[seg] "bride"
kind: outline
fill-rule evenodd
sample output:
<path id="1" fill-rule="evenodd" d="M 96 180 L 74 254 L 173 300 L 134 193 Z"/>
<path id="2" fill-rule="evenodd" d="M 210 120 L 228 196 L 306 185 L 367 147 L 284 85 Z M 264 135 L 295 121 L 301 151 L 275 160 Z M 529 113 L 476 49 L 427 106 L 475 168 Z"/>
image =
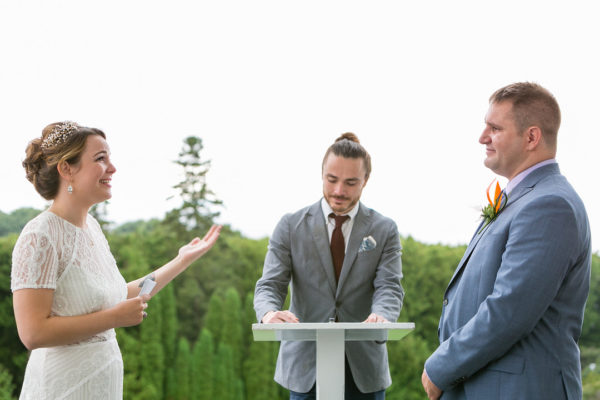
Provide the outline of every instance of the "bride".
<path id="1" fill-rule="evenodd" d="M 15 317 L 20 339 L 31 352 L 27 366 L 20 399 L 122 399 L 123 363 L 113 328 L 139 325 L 146 316 L 149 299 L 214 245 L 220 233 L 220 226 L 213 226 L 203 239 L 196 238 L 181 248 L 174 259 L 146 277 L 127 283 L 121 275 L 98 223 L 88 212 L 91 206 L 111 198 L 111 177 L 117 171 L 110 158 L 110 152 L 104 132 L 68 121 L 47 125 L 42 135 L 29 143 L 23 163 L 27 177 L 41 196 L 52 201 L 52 205 L 25 226 L 14 248 L 11 279 Z M 153 280 L 155 285 L 150 294 L 139 294 L 142 283 Z"/>

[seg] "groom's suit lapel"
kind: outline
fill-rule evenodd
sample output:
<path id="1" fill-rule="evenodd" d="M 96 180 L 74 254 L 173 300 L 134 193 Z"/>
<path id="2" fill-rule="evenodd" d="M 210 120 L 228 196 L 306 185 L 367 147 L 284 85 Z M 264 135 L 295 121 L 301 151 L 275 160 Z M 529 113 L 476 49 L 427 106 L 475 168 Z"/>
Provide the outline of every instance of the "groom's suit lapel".
<path id="1" fill-rule="evenodd" d="M 333 296 L 336 292 L 336 284 L 333 264 L 332 260 L 328 234 L 325 221 L 321 207 L 321 202 L 319 201 L 311 207 L 307 216 L 308 220 L 308 224 L 312 232 L 312 239 L 314 242 L 318 254 L 321 261 L 321 267 L 323 268 Z"/>
<path id="2" fill-rule="evenodd" d="M 558 173 L 560 172 L 557 164 L 551 164 L 539 168 L 530 173 L 521 183 L 516 186 L 508 197 L 506 205 L 502 211 L 503 214 L 507 209 L 512 206 L 527 193 L 530 192 L 539 181 L 547 176 Z M 476 231 L 450 281 L 448 285 L 448 289 L 450 287 L 457 276 L 467 263 L 476 246 L 479 242 L 486 234 L 489 229 L 491 224 L 482 229 L 483 225 L 483 221 L 482 221 Z"/>
<path id="3" fill-rule="evenodd" d="M 372 224 L 372 216 L 370 210 L 360 204 L 352 229 L 346 250 L 336 295 L 339 295 L 340 289 L 347 280 L 352 268 L 355 266 L 355 261 L 357 257 L 359 248 L 364 237 L 366 237 Z"/>

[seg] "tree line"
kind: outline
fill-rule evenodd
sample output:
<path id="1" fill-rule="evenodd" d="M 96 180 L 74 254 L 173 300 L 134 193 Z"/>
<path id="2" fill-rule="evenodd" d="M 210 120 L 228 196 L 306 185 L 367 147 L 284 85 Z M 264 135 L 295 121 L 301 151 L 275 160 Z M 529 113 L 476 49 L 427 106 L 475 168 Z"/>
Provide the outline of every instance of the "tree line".
<path id="1" fill-rule="evenodd" d="M 287 398 L 287 393 L 272 381 L 278 347 L 277 342 L 255 342 L 252 338 L 251 325 L 256 319 L 252 304 L 254 286 L 261 273 L 268 241 L 249 239 L 225 227 L 216 247 L 150 301 L 147 319 L 138 327 L 117 329 L 117 336 L 122 350 L 125 368 L 124 391 L 125 399 L 242 399 L 253 400 Z M 416 329 L 402 341 L 387 343 L 393 384 L 387 391 L 387 399 L 424 399 L 420 384 L 420 375 L 424 361 L 437 345 L 437 326 L 444 289 L 465 248 L 421 243 L 410 237 L 400 239 L 403 246 L 403 284 L 406 294 L 399 321 L 416 322 Z M 183 238 L 163 219 L 126 224 L 106 234 L 121 271 L 127 280 L 142 276 L 168 261 L 177 250 Z M 16 398 L 23 376 L 28 354 L 18 338 L 13 314 L 10 287 L 11 254 L 18 234 L 11 233 L 0 238 L 0 399 Z M 596 253 L 593 258 L 591 290 L 586 309 L 583 333 L 580 342 L 586 398 L 594 399 L 600 391 L 600 373 L 591 367 L 600 362 L 600 258 Z M 197 232 L 181 230 L 191 236 Z"/>
<path id="2" fill-rule="evenodd" d="M 215 247 L 157 295 L 150 300 L 147 318 L 140 326 L 116 329 L 124 361 L 124 399 L 192 399 L 257 400 L 288 399 L 288 393 L 273 381 L 278 342 L 254 342 L 250 324 L 257 322 L 253 307 L 254 286 L 261 274 L 269 239 L 249 239 L 225 225 Z M 387 343 L 393 385 L 385 392 L 388 400 L 418 400 L 426 398 L 419 381 L 424 362 L 438 344 L 437 327 L 444 290 L 466 247 L 419 243 L 410 236 L 401 238 L 405 296 L 399 322 L 415 322 L 416 329 L 401 341 Z M 106 218 L 106 206 L 96 207 L 93 212 L 102 225 L 121 272 L 128 281 L 147 274 L 173 257 L 181 244 L 204 232 L 217 214 L 214 210 L 220 203 L 206 186 L 204 178 L 210 164 L 199 159 L 203 144 L 199 138 L 186 138 L 178 163 L 185 171 L 185 179 L 176 186 L 180 191 L 181 205 L 166 214 L 164 218 L 131 222 L 113 228 Z M 20 209 L 8 214 L 0 212 L 0 400 L 17 398 L 29 354 L 19 340 L 14 319 L 10 286 L 11 254 L 19 232 L 27 221 L 41 210 Z M 600 257 L 594 253 L 592 263 L 592 279 L 580 344 L 585 399 L 600 399 L 600 360 Z"/>

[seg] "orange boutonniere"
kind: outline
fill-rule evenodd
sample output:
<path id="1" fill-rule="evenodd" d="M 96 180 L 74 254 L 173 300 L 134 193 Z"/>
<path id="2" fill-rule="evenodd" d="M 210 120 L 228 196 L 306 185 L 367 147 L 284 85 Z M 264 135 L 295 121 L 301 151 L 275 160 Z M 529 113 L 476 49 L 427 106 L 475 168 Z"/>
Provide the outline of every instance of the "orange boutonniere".
<path id="1" fill-rule="evenodd" d="M 482 215 L 484 222 L 482 227 L 479 232 L 480 233 L 489 224 L 496 219 L 500 212 L 503 210 L 507 203 L 507 195 L 501 191 L 499 183 L 496 181 L 495 191 L 493 199 L 490 196 L 490 190 L 495 180 L 493 180 L 487 188 L 486 193 L 489 204 L 482 208 Z"/>

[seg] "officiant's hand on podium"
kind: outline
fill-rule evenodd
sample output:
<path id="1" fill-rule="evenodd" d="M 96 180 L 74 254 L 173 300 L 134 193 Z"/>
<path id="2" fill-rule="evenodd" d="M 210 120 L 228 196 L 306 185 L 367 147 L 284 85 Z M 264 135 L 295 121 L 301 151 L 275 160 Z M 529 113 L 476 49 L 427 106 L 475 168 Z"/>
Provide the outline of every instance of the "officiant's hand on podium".
<path id="1" fill-rule="evenodd" d="M 385 323 L 389 322 L 386 318 L 381 316 L 374 313 L 371 313 L 364 322 L 367 323 Z"/>
<path id="2" fill-rule="evenodd" d="M 288 310 L 282 311 L 270 311 L 266 313 L 263 317 L 261 321 L 263 323 L 298 323 L 299 321 L 297 317 L 293 313 Z"/>

